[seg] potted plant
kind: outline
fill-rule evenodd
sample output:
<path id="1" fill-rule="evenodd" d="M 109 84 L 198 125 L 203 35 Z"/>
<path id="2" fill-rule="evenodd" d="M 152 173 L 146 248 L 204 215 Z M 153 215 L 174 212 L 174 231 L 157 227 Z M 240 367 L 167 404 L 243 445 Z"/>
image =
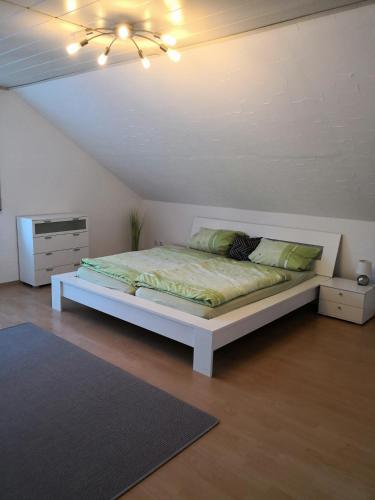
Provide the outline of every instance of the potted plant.
<path id="1" fill-rule="evenodd" d="M 131 235 L 131 250 L 134 251 L 138 251 L 139 249 L 139 242 L 142 229 L 143 225 L 143 219 L 141 219 L 137 211 L 133 210 L 130 214 L 129 219 L 130 223 Z"/>

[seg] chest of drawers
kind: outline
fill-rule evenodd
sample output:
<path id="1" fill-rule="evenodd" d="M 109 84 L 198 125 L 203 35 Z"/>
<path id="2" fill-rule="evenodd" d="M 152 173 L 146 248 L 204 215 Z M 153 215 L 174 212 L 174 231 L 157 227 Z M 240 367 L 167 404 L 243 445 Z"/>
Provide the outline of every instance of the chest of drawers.
<path id="1" fill-rule="evenodd" d="M 319 305 L 319 313 L 325 315 L 330 316 L 352 322 L 362 324 L 375 315 L 375 290 L 374 286 L 360 286 L 353 280 L 338 278 L 333 278 L 320 286 Z"/>
<path id="2" fill-rule="evenodd" d="M 21 216 L 17 218 L 18 248 L 19 260 L 20 280 L 33 286 L 38 286 L 50 283 L 50 277 L 54 274 L 58 274 L 75 270 L 79 267 L 81 259 L 89 255 L 89 244 L 88 221 L 87 217 L 81 214 L 55 214 L 49 215 Z"/>

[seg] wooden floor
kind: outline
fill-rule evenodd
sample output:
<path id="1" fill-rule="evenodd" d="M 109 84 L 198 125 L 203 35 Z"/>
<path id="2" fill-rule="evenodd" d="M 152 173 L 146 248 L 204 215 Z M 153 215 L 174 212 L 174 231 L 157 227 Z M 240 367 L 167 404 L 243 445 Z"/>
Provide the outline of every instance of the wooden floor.
<path id="1" fill-rule="evenodd" d="M 220 418 L 220 425 L 124 495 L 127 500 L 172 499 L 253 499 L 281 500 L 294 499 L 313 500 L 336 499 L 340 500 L 375 499 L 375 319 L 362 327 L 317 315 L 310 305 L 220 350 L 215 353 L 215 377 L 211 379 L 192 372 L 192 352 L 190 348 L 84 307 L 74 305 L 61 314 L 50 310 L 50 287 L 35 289 L 20 284 L 0 285 L 0 328 L 28 321 L 36 324 L 192 404 Z"/>

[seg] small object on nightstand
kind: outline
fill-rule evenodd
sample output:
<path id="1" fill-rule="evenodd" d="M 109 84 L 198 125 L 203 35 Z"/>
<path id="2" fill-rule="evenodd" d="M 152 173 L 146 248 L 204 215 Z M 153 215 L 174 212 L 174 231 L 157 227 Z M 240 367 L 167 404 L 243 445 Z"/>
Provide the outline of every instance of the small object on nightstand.
<path id="1" fill-rule="evenodd" d="M 368 276 L 362 274 L 357 277 L 357 281 L 358 285 L 363 286 L 367 286 L 369 284 L 369 280 Z"/>
<path id="2" fill-rule="evenodd" d="M 365 286 L 367 286 L 370 282 L 370 281 L 372 274 L 372 264 L 370 261 L 366 260 L 359 260 L 356 270 L 357 277 L 357 281 L 358 285 Z"/>
<path id="3" fill-rule="evenodd" d="M 363 324 L 368 320 L 375 315 L 375 287 L 371 285 L 366 286 L 358 285 L 356 281 L 340 278 L 333 278 L 328 280 L 320 286 L 319 303 L 319 313 L 359 324 Z"/>

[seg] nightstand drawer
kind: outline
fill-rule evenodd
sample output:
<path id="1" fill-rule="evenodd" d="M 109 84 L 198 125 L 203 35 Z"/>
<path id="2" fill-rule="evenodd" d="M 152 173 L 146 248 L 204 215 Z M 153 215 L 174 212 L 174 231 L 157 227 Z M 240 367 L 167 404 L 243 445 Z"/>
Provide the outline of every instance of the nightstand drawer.
<path id="1" fill-rule="evenodd" d="M 364 308 L 364 303 L 365 295 L 363 294 L 335 288 L 327 287 L 323 286 L 320 287 L 320 301 L 328 301 L 346 305 L 359 308 Z"/>
<path id="2" fill-rule="evenodd" d="M 321 297 L 319 304 L 319 313 L 324 315 L 331 316 L 341 319 L 361 324 L 363 321 L 363 309 L 355 307 L 341 303 L 332 302 L 324 300 L 323 301 Z"/>

